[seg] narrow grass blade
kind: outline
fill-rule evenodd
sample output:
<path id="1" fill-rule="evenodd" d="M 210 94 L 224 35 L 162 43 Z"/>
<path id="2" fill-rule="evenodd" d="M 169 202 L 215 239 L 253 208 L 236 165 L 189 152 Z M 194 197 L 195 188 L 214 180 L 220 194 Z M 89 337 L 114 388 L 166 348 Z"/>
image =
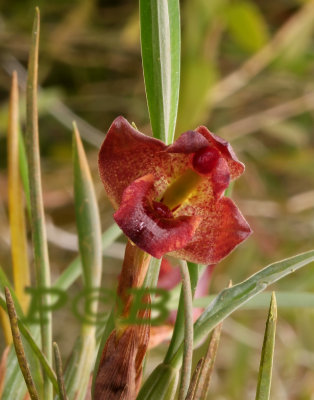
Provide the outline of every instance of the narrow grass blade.
<path id="1" fill-rule="evenodd" d="M 222 323 L 219 323 L 213 331 L 209 344 L 209 346 L 202 365 L 200 374 L 195 393 L 193 400 L 198 400 L 207 399 L 208 395 L 210 381 L 215 361 L 221 334 L 222 327 Z"/>
<path id="2" fill-rule="evenodd" d="M 59 348 L 56 342 L 54 342 L 53 345 L 54 355 L 56 368 L 59 391 L 60 400 L 68 400 L 65 390 L 63 376 L 62 360 L 61 359 Z"/>
<path id="3" fill-rule="evenodd" d="M 9 112 L 8 139 L 8 184 L 9 188 L 8 192 L 9 202 L 9 213 L 11 237 L 11 248 L 14 286 L 17 297 L 22 307 L 25 313 L 29 303 L 28 298 L 25 292 L 25 287 L 30 286 L 30 274 L 28 261 L 25 219 L 22 192 L 22 187 L 19 170 L 19 126 L 18 103 L 18 84 L 16 70 L 12 75 L 12 82 Z"/>
<path id="4" fill-rule="evenodd" d="M 27 210 L 28 212 L 29 219 L 31 219 L 31 212 L 30 189 L 29 178 L 28 165 L 26 151 L 25 143 L 23 135 L 19 131 L 19 138 L 18 142 L 19 146 L 19 166 L 22 183 L 25 196 Z"/>
<path id="5" fill-rule="evenodd" d="M 169 363 L 172 358 L 177 351 L 184 337 L 184 298 L 183 289 L 181 288 L 179 303 L 177 315 L 174 329 L 170 344 L 168 348 L 167 353 L 164 360 L 164 363 Z M 202 268 L 202 266 L 192 263 L 188 263 L 192 293 L 193 297 L 194 296 L 198 281 Z"/>
<path id="6" fill-rule="evenodd" d="M 148 106 L 153 133 L 155 137 L 164 141 L 168 144 L 173 141 L 178 106 L 180 75 L 180 12 L 178 0 L 140 0 L 141 45 L 142 49 L 142 58 L 147 100 Z"/>
<path id="7" fill-rule="evenodd" d="M 278 308 L 289 308 L 287 309 L 295 308 L 293 309 L 300 308 L 302 309 L 307 308 L 314 308 L 314 294 L 309 292 L 303 292 L 295 291 L 297 292 L 285 291 L 276 291 L 277 304 Z M 252 298 L 246 303 L 241 306 L 242 309 L 252 310 L 261 309 L 269 309 L 269 291 L 265 291 L 264 293 L 261 293 Z M 194 300 L 194 307 L 200 307 L 205 308 L 213 301 L 216 296 L 214 294 L 209 296 L 202 297 Z M 170 309 L 177 309 L 177 305 L 171 305 Z"/>
<path id="8" fill-rule="evenodd" d="M 18 325 L 17 316 L 14 306 L 14 304 L 8 288 L 5 288 L 5 293 L 8 312 L 12 333 L 14 346 L 16 351 L 16 355 L 26 384 L 28 389 L 29 394 L 32 400 L 40 400 L 32 377 L 26 357 Z"/>
<path id="9" fill-rule="evenodd" d="M 4 294 L 4 288 L 6 287 L 9 289 L 14 302 L 16 311 L 19 318 L 23 318 L 24 316 L 24 314 L 21 306 L 13 288 L 10 281 L 9 280 L 2 267 L 0 265 L 0 292 L 3 292 Z"/>
<path id="10" fill-rule="evenodd" d="M 36 277 L 36 284 L 40 287 L 50 287 L 50 271 L 46 235 L 44 210 L 43 206 L 40 164 L 37 100 L 38 72 L 38 61 L 39 39 L 40 20 L 39 9 L 36 8 L 35 16 L 32 35 L 32 41 L 29 58 L 28 70 L 26 106 L 27 110 L 26 117 L 26 145 L 28 162 L 31 206 L 31 222 L 33 241 L 34 256 Z M 41 337 L 42 349 L 50 365 L 52 361 L 52 329 L 51 312 L 46 311 L 41 323 Z M 44 392 L 45 400 L 52 400 L 53 396 L 52 387 L 49 379 L 44 379 Z M 47 306 L 50 302 L 50 296 L 46 294 L 41 297 L 42 305 Z M 46 322 L 42 321 L 46 318 Z"/>
<path id="11" fill-rule="evenodd" d="M 178 381 L 178 371 L 169 365 L 163 363 L 158 365 L 152 373 L 148 378 L 142 387 L 138 395 L 136 400 L 173 400 L 175 395 Z"/>
<path id="12" fill-rule="evenodd" d="M 82 270 L 81 260 L 80 257 L 76 257 L 57 279 L 53 286 L 57 288 L 66 290 L 81 276 Z M 112 224 L 102 235 L 102 250 L 103 250 L 110 246 L 122 233 L 119 227 L 115 224 Z"/>
<path id="13" fill-rule="evenodd" d="M 86 288 L 98 287 L 100 283 L 102 258 L 101 237 L 100 219 L 97 201 L 87 160 L 77 127 L 74 123 L 73 156 L 74 154 L 74 187 L 75 207 L 79 244 L 80 255 L 82 264 L 83 280 Z"/>
<path id="14" fill-rule="evenodd" d="M 48 378 L 58 393 L 59 389 L 56 376 L 53 370 L 49 364 L 45 356 L 37 345 L 36 341 L 38 341 L 39 337 L 38 331 L 32 335 L 28 329 L 22 321 L 15 309 L 18 328 L 19 330 L 31 350 L 33 355 L 37 358 L 44 370 Z M 0 307 L 4 310 L 8 312 L 9 311 L 5 301 L 0 294 Z M 10 292 L 11 299 L 13 297 Z M 14 305 L 13 298 L 12 300 Z"/>
<path id="15" fill-rule="evenodd" d="M 198 362 L 195 369 L 192 377 L 187 395 L 185 400 L 194 400 L 195 398 L 195 394 L 197 387 L 198 382 L 202 368 L 202 366 L 204 362 L 204 358 L 201 358 Z"/>
<path id="16" fill-rule="evenodd" d="M 182 280 L 182 287 L 184 303 L 184 350 L 182 367 L 181 372 L 181 376 L 179 390 L 179 400 L 184 400 L 187 394 L 190 382 L 191 372 L 192 367 L 193 347 L 193 296 L 191 288 L 191 283 L 190 279 L 189 270 L 186 262 L 180 259 L 179 263 Z"/>
<path id="17" fill-rule="evenodd" d="M 74 187 L 76 219 L 77 224 L 83 281 L 85 290 L 96 289 L 100 287 L 101 281 L 102 259 L 102 249 L 101 230 L 99 212 L 95 193 L 92 180 L 83 146 L 76 126 L 74 123 L 74 137 L 73 144 L 74 166 Z M 69 367 L 66 371 L 65 378 L 65 385 L 69 398 L 75 397 L 77 400 L 85 398 L 91 372 L 95 357 L 96 345 L 96 325 L 83 323 L 81 337 L 77 344 Z M 85 310 L 86 317 L 94 316 L 97 312 L 98 302 L 93 300 L 90 304 L 86 303 Z"/>
<path id="18" fill-rule="evenodd" d="M 274 355 L 275 339 L 276 328 L 277 318 L 277 310 L 276 297 L 273 291 L 266 326 L 263 345 L 260 364 L 256 396 L 255 400 L 269 400 L 270 396 L 270 392 L 272 375 L 273 355 Z"/>
<path id="19" fill-rule="evenodd" d="M 194 346 L 198 345 L 201 341 L 207 337 L 211 330 L 221 322 L 234 311 L 240 307 L 251 298 L 264 290 L 270 285 L 290 274 L 314 261 L 314 250 L 312 250 L 275 263 L 268 266 L 250 277 L 246 280 L 230 288 L 224 290 L 216 297 L 199 318 L 194 325 Z M 172 366 L 177 367 L 180 365 L 183 351 L 183 343 L 171 361 Z"/>

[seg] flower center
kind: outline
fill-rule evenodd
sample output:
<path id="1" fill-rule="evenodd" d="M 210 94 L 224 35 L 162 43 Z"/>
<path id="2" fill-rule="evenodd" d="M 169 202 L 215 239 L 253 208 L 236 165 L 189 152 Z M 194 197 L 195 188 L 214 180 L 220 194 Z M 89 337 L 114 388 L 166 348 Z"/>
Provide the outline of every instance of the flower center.
<path id="1" fill-rule="evenodd" d="M 173 214 L 172 213 L 168 207 L 168 206 L 160 202 L 154 201 L 153 202 L 153 207 L 156 212 L 163 218 L 173 218 Z"/>
<path id="2" fill-rule="evenodd" d="M 160 201 L 172 211 L 174 211 L 181 206 L 184 201 L 189 197 L 200 183 L 212 172 L 218 161 L 220 156 L 218 151 L 214 148 L 209 146 L 199 150 L 193 155 L 192 162 L 193 170 L 192 168 L 185 171 L 182 175 L 169 185 Z"/>
<path id="3" fill-rule="evenodd" d="M 198 184 L 205 178 L 200 175 L 192 169 L 188 169 L 178 178 L 172 183 L 169 186 L 166 190 L 161 200 L 161 202 L 165 205 L 171 210 L 173 211 L 179 207 L 191 194 L 195 189 Z"/>

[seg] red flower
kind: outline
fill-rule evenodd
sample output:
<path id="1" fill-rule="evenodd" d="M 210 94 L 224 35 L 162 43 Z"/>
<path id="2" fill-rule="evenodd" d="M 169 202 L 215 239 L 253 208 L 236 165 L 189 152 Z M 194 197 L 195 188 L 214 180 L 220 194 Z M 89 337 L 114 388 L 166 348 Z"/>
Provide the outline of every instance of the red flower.
<path id="1" fill-rule="evenodd" d="M 228 143 L 210 132 L 202 126 L 193 131 L 184 132 L 172 145 L 168 146 L 156 139 L 146 136 L 135 129 L 122 117 L 117 117 L 110 128 L 99 153 L 99 170 L 107 194 L 115 209 L 114 219 L 126 235 L 139 247 L 153 256 L 158 258 L 169 252 L 178 257 L 198 263 L 207 264 L 216 263 L 224 257 L 236 246 L 250 235 L 251 229 L 232 200 L 222 196 L 231 181 L 241 175 L 245 166 L 239 161 Z"/>

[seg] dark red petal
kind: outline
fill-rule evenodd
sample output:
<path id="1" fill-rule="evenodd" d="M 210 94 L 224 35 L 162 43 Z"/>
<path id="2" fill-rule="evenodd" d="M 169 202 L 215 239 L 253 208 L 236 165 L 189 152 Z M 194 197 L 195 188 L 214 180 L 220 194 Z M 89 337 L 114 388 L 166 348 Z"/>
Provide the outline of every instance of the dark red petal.
<path id="1" fill-rule="evenodd" d="M 172 145 L 168 146 L 166 151 L 169 153 L 181 153 L 188 154 L 193 153 L 203 148 L 208 146 L 209 144 L 208 140 L 201 134 L 195 131 L 188 131 L 180 135 L 180 136 Z"/>
<path id="2" fill-rule="evenodd" d="M 175 218 L 166 218 L 162 215 L 154 208 L 150 199 L 155 197 L 153 187 L 154 183 L 154 179 L 153 175 L 148 175 L 134 181 L 131 185 L 127 187 L 123 194 L 121 205 L 114 215 L 114 219 L 126 235 L 140 248 L 155 257 L 159 258 L 166 253 L 172 251 L 177 250 L 183 247 L 190 241 L 194 234 L 196 229 L 200 222 L 200 218 L 196 216 L 182 216 Z"/>
<path id="3" fill-rule="evenodd" d="M 136 179 L 149 173 L 158 172 L 161 177 L 162 173 L 162 166 L 167 164 L 169 156 L 163 150 L 167 147 L 164 143 L 156 139 L 147 136 L 141 133 L 132 127 L 125 118 L 120 116 L 114 120 L 106 136 L 99 153 L 99 170 L 101 178 L 108 196 L 116 209 L 119 206 L 124 189 L 132 183 Z M 157 165 L 160 170 L 157 171 Z"/>
<path id="4" fill-rule="evenodd" d="M 230 171 L 231 179 L 234 179 L 241 175 L 244 171 L 244 164 L 239 161 L 235 154 L 233 149 L 229 143 L 223 139 L 210 132 L 205 126 L 201 126 L 196 129 L 197 133 L 198 132 L 206 138 L 214 147 L 220 151 L 222 155 L 226 160 L 229 166 Z"/>
<path id="5" fill-rule="evenodd" d="M 211 147 L 207 146 L 207 147 L 201 149 L 196 152 L 193 157 L 192 164 L 194 169 L 200 174 L 204 174 L 206 175 L 212 172 L 217 163 L 219 158 L 221 157 L 219 151 L 217 150 L 212 146 Z"/>
<path id="6" fill-rule="evenodd" d="M 196 263 L 205 264 L 215 264 L 225 257 L 239 244 L 243 241 L 251 234 L 251 230 L 248 224 L 237 207 L 231 199 L 224 197 L 216 202 L 212 200 L 206 203 L 200 199 L 200 201 L 195 200 L 194 204 L 182 208 L 179 212 L 185 215 L 199 215 L 203 217 L 202 221 L 195 233 L 192 240 L 182 249 L 174 253 L 176 256 Z"/>
<path id="7" fill-rule="evenodd" d="M 218 161 L 212 171 L 210 178 L 211 182 L 207 184 L 211 186 L 206 190 L 211 191 L 212 191 L 215 198 L 217 199 L 221 197 L 224 193 L 224 192 L 228 187 L 230 183 L 230 176 L 228 164 L 224 158 L 219 158 Z"/>

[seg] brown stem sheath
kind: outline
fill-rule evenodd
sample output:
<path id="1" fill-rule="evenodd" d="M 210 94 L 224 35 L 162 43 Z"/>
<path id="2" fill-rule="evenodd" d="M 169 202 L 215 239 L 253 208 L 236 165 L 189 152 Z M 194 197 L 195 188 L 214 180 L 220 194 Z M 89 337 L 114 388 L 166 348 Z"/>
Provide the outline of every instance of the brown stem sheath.
<path id="1" fill-rule="evenodd" d="M 113 400 L 135 400 L 140 386 L 142 371 L 142 363 L 147 350 L 150 334 L 150 328 L 149 324 L 145 324 L 121 325 L 120 322 L 116 329 L 110 335 L 105 345 L 101 358 L 95 383 L 94 400 L 102 399 Z M 122 306 L 118 307 L 119 313 L 119 318 L 127 318 L 132 305 L 133 296 L 129 289 L 140 288 L 143 284 L 151 257 L 129 241 L 126 247 L 124 259 L 117 290 L 118 299 Z M 150 308 L 147 306 L 138 311 L 138 318 L 149 319 L 150 315 Z M 150 302 L 149 296 L 145 296 L 145 302 L 148 306 Z"/>

